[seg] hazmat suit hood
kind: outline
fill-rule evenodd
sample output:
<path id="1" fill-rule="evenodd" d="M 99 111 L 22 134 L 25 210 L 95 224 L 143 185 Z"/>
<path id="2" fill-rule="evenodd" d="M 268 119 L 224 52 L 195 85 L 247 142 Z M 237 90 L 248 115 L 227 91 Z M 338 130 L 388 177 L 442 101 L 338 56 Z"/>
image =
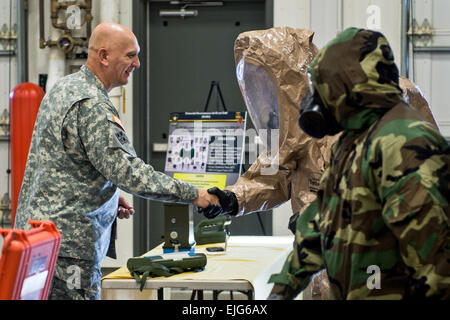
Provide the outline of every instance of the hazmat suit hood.
<path id="1" fill-rule="evenodd" d="M 279 129 L 279 139 L 280 163 L 301 145 L 302 140 L 309 139 L 292 119 L 298 118 L 298 107 L 302 97 L 308 87 L 307 69 L 317 52 L 317 48 L 312 42 L 313 32 L 309 30 L 295 29 L 286 27 L 246 32 L 239 35 L 235 43 L 235 56 L 237 79 L 248 111 L 256 130 L 269 129 Z"/>
<path id="2" fill-rule="evenodd" d="M 256 130 L 266 130 L 268 138 L 274 130 L 278 130 L 277 146 L 262 153 L 236 184 L 227 188 L 236 194 L 239 204 L 239 214 L 271 209 L 292 198 L 293 213 L 298 212 L 315 197 L 315 191 L 329 155 L 332 140 L 327 138 L 316 140 L 304 133 L 298 125 L 299 105 L 309 87 L 307 73 L 308 68 L 317 52 L 317 48 L 312 42 L 314 33 L 309 30 L 286 27 L 277 27 L 268 29 L 244 32 L 237 37 L 234 48 L 237 79 L 248 111 Z"/>
<path id="3" fill-rule="evenodd" d="M 399 72 L 394 60 L 393 52 L 386 38 L 380 33 L 375 31 L 353 28 L 348 28 L 340 34 L 323 48 L 319 52 L 309 68 L 311 83 L 319 95 L 325 108 L 332 114 L 339 125 L 345 130 L 363 130 L 367 128 L 389 110 L 403 100 L 402 91 L 399 85 Z"/>

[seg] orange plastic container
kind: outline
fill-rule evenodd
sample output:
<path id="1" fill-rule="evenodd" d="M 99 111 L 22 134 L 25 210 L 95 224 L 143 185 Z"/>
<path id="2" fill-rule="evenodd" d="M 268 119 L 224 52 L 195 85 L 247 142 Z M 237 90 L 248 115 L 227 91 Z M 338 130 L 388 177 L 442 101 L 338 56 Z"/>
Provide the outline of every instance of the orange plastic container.
<path id="1" fill-rule="evenodd" d="M 0 300 L 47 300 L 53 276 L 60 245 L 61 236 L 52 221 L 34 221 L 29 219 L 32 229 L 26 231 L 14 229 L 0 229 L 0 234 L 5 238 L 0 261 Z"/>
<path id="2" fill-rule="evenodd" d="M 27 159 L 35 123 L 41 102 L 45 94 L 41 87 L 33 83 L 27 82 L 18 85 L 10 92 L 10 128 L 11 150 L 11 222 L 14 227 L 15 217 L 19 195 L 26 166 Z"/>

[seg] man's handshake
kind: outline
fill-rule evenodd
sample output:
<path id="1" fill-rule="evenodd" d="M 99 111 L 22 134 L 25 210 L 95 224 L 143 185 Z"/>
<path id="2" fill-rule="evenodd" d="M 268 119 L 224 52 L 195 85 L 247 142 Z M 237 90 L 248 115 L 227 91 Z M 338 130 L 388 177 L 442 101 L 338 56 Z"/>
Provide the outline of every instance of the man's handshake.
<path id="1" fill-rule="evenodd" d="M 232 215 L 237 215 L 239 207 L 237 199 L 234 193 L 230 191 L 226 190 L 222 190 L 216 187 L 207 190 L 207 194 L 214 197 L 214 201 L 210 201 L 210 203 L 205 206 L 195 205 L 198 207 L 197 211 L 202 214 L 208 219 L 212 219 L 218 216 L 227 214 Z"/>
<path id="2" fill-rule="evenodd" d="M 198 197 L 193 201 L 193 205 L 200 208 L 205 208 L 211 205 L 215 206 L 219 205 L 219 201 L 218 197 L 212 194 L 208 193 L 206 189 L 199 189 L 198 192 Z"/>

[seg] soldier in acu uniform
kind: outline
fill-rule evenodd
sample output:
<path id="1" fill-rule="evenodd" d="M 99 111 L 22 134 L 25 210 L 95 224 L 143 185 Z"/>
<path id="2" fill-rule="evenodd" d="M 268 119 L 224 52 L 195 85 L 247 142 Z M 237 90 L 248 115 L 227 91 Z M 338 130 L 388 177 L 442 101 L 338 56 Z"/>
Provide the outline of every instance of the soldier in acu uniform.
<path id="1" fill-rule="evenodd" d="M 324 268 L 328 273 L 331 299 L 367 299 L 450 298 L 450 191 L 450 147 L 435 126 L 425 120 L 403 99 L 392 51 L 385 37 L 380 33 L 364 29 L 348 28 L 321 50 L 310 65 L 311 90 L 302 101 L 299 122 L 305 133 L 315 137 L 342 133 L 332 148 L 331 160 L 321 179 L 317 198 L 297 219 L 296 240 L 293 252 L 289 255 L 281 272 L 272 276 L 270 280 L 274 285 L 270 298 L 292 299 L 307 286 L 312 276 Z"/>
<path id="2" fill-rule="evenodd" d="M 218 201 L 204 190 L 177 180 L 158 172 L 138 158 L 119 118 L 119 114 L 107 95 L 112 88 L 126 84 L 132 71 L 140 66 L 138 57 L 139 45 L 133 33 L 121 25 L 110 23 L 103 23 L 95 28 L 89 43 L 89 55 L 87 63 L 76 73 L 60 79 L 51 89 L 42 102 L 35 125 L 18 205 L 15 228 L 28 229 L 28 219 L 53 221 L 62 236 L 61 245 L 50 295 L 50 299 L 100 299 L 100 264 L 107 254 L 114 257 L 114 244 L 110 243 L 112 227 L 117 217 L 128 218 L 134 209 L 119 195 L 120 189 L 138 196 L 155 200 L 194 204 L 202 208 Z"/>

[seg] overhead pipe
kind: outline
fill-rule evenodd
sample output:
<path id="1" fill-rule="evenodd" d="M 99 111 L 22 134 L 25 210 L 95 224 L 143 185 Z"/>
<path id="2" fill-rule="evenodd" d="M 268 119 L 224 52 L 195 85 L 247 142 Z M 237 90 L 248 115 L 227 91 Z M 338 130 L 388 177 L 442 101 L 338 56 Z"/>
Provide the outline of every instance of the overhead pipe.
<path id="1" fill-rule="evenodd" d="M 86 40 L 88 44 L 92 31 L 92 26 L 91 26 L 93 18 L 92 13 L 92 0 L 85 0 L 85 5 L 84 9 L 86 13 L 85 15 L 86 27 Z"/>
<path id="2" fill-rule="evenodd" d="M 92 0 L 85 0 L 85 2 L 80 4 L 78 1 L 74 1 L 60 2 L 57 0 L 51 0 L 51 19 L 53 27 L 59 29 L 65 30 L 69 30 L 65 22 L 61 23 L 57 23 L 59 10 L 67 10 L 70 6 L 75 5 L 82 9 L 86 10 L 86 22 L 89 22 L 88 25 L 92 19 L 91 11 L 92 7 Z"/>
<path id="3" fill-rule="evenodd" d="M 28 59 L 27 36 L 27 11 L 28 13 L 27 4 L 27 0 L 18 0 L 17 5 L 17 15 L 18 27 L 17 48 L 18 66 L 17 70 L 18 74 L 18 83 L 28 82 Z"/>
<path id="4" fill-rule="evenodd" d="M 409 42 L 408 33 L 410 26 L 410 18 L 411 4 L 410 0 L 402 0 L 401 11 L 401 73 L 404 77 L 409 78 Z"/>
<path id="5" fill-rule="evenodd" d="M 183 8 L 182 8 L 178 10 L 160 10 L 159 15 L 159 16 L 164 17 L 182 17 L 180 18 L 189 17 L 193 17 L 198 15 L 198 11 L 196 10 L 186 10 Z"/>
<path id="6" fill-rule="evenodd" d="M 78 1 L 60 2 L 57 0 L 51 0 L 51 12 L 50 16 L 51 20 L 51 25 L 56 29 L 63 30 L 64 34 L 57 40 L 45 40 L 44 25 L 44 0 L 39 0 L 39 17 L 40 39 L 40 48 L 57 46 L 67 53 L 71 52 L 73 48 L 78 46 L 83 47 L 87 47 L 92 29 L 91 24 L 93 19 L 92 12 L 92 0 L 85 0 L 84 3 L 79 3 Z M 86 34 L 86 39 L 82 38 L 72 38 L 71 31 L 67 26 L 66 22 L 58 23 L 58 16 L 59 10 L 67 10 L 71 5 L 76 5 L 81 9 L 85 10 Z M 62 39 L 71 44 L 68 46 L 61 46 Z"/>
<path id="7" fill-rule="evenodd" d="M 44 22 L 44 0 L 39 0 L 39 21 L 40 47 L 41 49 L 45 48 L 45 41 Z"/>
<path id="8" fill-rule="evenodd" d="M 52 26 L 57 29 L 61 29 L 66 30 L 67 28 L 67 26 L 65 22 L 63 23 L 59 23 L 57 22 L 58 18 L 58 13 L 60 8 L 62 8 L 62 6 L 60 6 L 64 3 L 60 3 L 56 0 L 51 0 L 51 12 L 50 19 L 51 17 Z"/>
<path id="9" fill-rule="evenodd" d="M 437 47 L 414 47 L 413 51 L 415 52 L 424 53 L 449 53 L 450 51 L 450 47 L 439 47 L 435 46 Z"/>

